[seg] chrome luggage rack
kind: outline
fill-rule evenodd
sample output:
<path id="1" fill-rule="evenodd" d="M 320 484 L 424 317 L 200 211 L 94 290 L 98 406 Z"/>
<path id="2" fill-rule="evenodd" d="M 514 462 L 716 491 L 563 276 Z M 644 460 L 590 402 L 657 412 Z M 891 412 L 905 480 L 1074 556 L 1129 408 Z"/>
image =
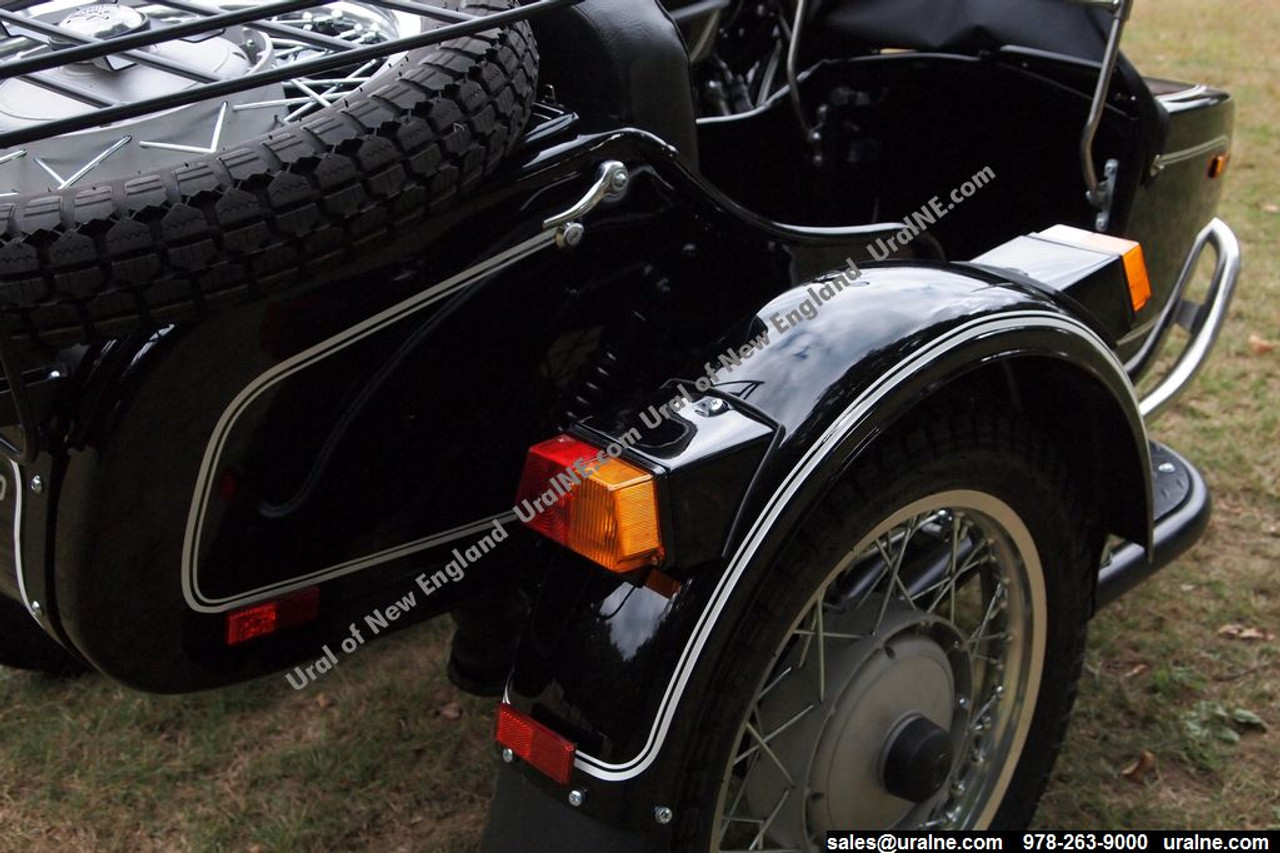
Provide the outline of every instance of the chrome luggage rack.
<path id="1" fill-rule="evenodd" d="M 15 58 L 0 63 L 0 80 L 17 79 L 85 105 L 82 114 L 39 122 L 0 133 L 0 160 L 15 146 L 228 96 L 273 84 L 297 81 L 504 26 L 577 3 L 583 0 L 527 0 L 507 11 L 482 16 L 445 8 L 432 0 L 359 0 L 360 5 L 393 13 L 413 15 L 434 26 L 424 31 L 364 46 L 271 18 L 322 12 L 326 6 L 343 5 L 331 0 L 279 0 L 263 3 L 234 2 L 221 7 L 205 0 L 145 0 L 145 5 L 189 16 L 193 19 L 135 30 L 123 25 L 121 34 L 101 36 L 88 27 L 70 27 L 40 19 L 22 12 L 42 5 L 42 0 L 17 0 L 0 7 L 0 35 L 18 41 Z M 228 78 L 153 52 L 155 46 L 180 41 L 194 42 L 215 37 L 231 27 L 246 27 L 329 52 L 323 55 Z M 124 102 L 103 93 L 41 73 L 70 64 L 95 62 L 146 66 L 196 83 L 176 92 Z M 128 4 L 105 3 L 87 7 L 92 10 L 131 10 Z M 120 12 L 134 22 L 138 18 L 130 12 Z"/>

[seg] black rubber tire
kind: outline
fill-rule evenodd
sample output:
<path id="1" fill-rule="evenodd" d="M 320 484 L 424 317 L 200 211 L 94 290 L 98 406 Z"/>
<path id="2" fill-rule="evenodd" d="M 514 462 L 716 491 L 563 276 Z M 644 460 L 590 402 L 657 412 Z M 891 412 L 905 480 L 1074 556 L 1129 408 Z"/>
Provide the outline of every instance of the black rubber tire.
<path id="1" fill-rule="evenodd" d="M 0 666 L 38 672 L 55 677 L 63 678 L 74 677 L 90 671 L 89 667 L 64 649 L 37 626 L 22 605 L 0 595 Z"/>
<path id="2" fill-rule="evenodd" d="M 259 139 L 160 172 L 109 181 L 95 187 L 9 198 L 0 203 L 0 316 L 12 336 L 60 345 L 119 335 L 196 316 L 227 302 L 237 303 L 286 288 L 355 259 L 404 232 L 476 185 L 510 153 L 528 120 L 536 88 L 538 56 L 528 22 L 520 23 L 415 51 L 345 99 Z M 510 9 L 515 0 L 448 0 L 448 6 L 482 14 Z"/>
<path id="3" fill-rule="evenodd" d="M 1063 741 L 1082 669 L 1089 602 L 1098 555 L 1092 553 L 1083 510 L 1066 464 L 1042 435 L 1027 425 L 1009 418 L 977 415 L 936 418 L 884 440 L 821 500 L 767 571 L 755 572 L 755 587 L 743 591 L 745 601 L 714 658 L 701 668 L 705 701 L 691 730 L 699 735 L 673 751 L 686 757 L 677 777 L 685 782 L 678 801 L 675 850 L 708 851 L 723 774 L 751 699 L 789 628 L 846 549 L 897 510 L 927 496 L 955 489 L 978 490 L 999 498 L 1015 510 L 1034 536 L 1043 565 L 1048 602 L 1046 662 L 1052 673 L 1042 683 L 1026 745 L 992 828 L 1019 828 L 1030 822 Z"/>

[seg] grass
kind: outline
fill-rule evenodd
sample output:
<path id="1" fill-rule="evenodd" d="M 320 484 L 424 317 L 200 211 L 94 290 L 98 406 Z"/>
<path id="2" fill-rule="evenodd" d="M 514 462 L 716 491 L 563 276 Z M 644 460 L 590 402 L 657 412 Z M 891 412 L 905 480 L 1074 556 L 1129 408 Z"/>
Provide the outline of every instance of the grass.
<path id="1" fill-rule="evenodd" d="M 1147 0 L 1138 5 L 1128 41 L 1130 54 L 1146 73 L 1207 82 L 1231 90 L 1239 100 L 1235 154 L 1222 214 L 1236 229 L 1246 249 L 1246 277 L 1218 353 L 1195 389 L 1155 430 L 1156 435 L 1201 464 L 1215 494 L 1216 514 L 1208 534 L 1192 554 L 1096 618 L 1082 693 L 1071 733 L 1040 812 L 1042 826 L 1248 828 L 1280 825 L 1280 642 L 1223 637 L 1218 629 L 1232 623 L 1280 635 L 1280 486 L 1279 353 L 1255 354 L 1249 336 L 1280 342 L 1280 132 L 1280 57 L 1273 48 L 1280 10 L 1273 0 Z M 460 851 L 477 849 L 495 758 L 490 745 L 491 703 L 462 697 L 443 678 L 447 627 L 428 624 L 363 651 L 359 667 L 340 668 L 312 689 L 294 693 L 281 677 L 197 697 L 153 697 L 136 694 L 94 677 L 63 683 L 0 670 L 0 850 L 69 849 L 266 851 L 363 849 Z M 1261 731 L 1245 711 L 1270 727 Z"/>
<path id="2" fill-rule="evenodd" d="M 1230 90 L 1237 99 L 1237 123 L 1232 166 L 1220 215 L 1236 230 L 1245 250 L 1245 276 L 1217 353 L 1191 394 L 1153 428 L 1153 434 L 1201 464 L 1215 498 L 1215 519 L 1202 541 L 1188 556 L 1094 619 L 1086 674 L 1072 730 L 1038 819 L 1048 827 L 1262 828 L 1280 826 L 1280 642 L 1220 636 L 1219 629 L 1233 623 L 1280 635 L 1280 483 L 1280 424 L 1280 352 L 1256 353 L 1249 338 L 1280 342 L 1280 174 L 1280 133 L 1273 119 L 1280 108 L 1280 59 L 1271 48 L 1280 26 L 1280 7 L 1268 0 L 1244 0 L 1231 4 L 1201 0 L 1162 0 L 1138 4 L 1127 40 L 1129 53 L 1144 73 L 1206 83 Z M 1217 711 L 1257 713 L 1269 730 L 1235 722 L 1216 727 Z M 1145 773 L 1124 774 L 1146 751 L 1155 762 Z"/>

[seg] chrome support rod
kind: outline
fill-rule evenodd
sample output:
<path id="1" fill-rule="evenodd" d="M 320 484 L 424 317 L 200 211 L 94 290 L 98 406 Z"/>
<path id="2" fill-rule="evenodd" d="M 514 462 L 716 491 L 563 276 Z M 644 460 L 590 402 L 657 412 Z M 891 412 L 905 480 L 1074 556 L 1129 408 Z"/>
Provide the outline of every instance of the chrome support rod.
<path id="1" fill-rule="evenodd" d="M 1100 179 L 1094 163 L 1094 144 L 1104 114 L 1114 72 L 1118 62 L 1123 31 L 1131 12 L 1133 0 L 1074 0 L 1082 5 L 1112 9 L 1113 16 L 1099 78 L 1080 145 L 1080 156 L 1089 200 L 1099 211 L 1098 230 L 1106 230 L 1114 194 L 1115 170 L 1110 164 L 1105 179 Z"/>

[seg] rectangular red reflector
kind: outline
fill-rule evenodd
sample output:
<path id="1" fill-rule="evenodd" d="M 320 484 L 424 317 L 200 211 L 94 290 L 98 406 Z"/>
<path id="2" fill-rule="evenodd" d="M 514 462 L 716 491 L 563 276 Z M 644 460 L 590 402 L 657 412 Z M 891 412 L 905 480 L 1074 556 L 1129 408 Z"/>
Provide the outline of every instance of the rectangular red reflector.
<path id="1" fill-rule="evenodd" d="M 273 634 L 282 629 L 294 627 L 316 619 L 319 612 L 319 587 L 311 587 L 284 598 L 266 602 L 228 614 L 226 624 L 226 641 L 228 645 L 238 645 L 256 638 Z"/>
<path id="2" fill-rule="evenodd" d="M 510 704 L 502 703 L 498 709 L 495 740 L 502 746 L 511 749 L 514 754 L 559 784 L 566 785 L 570 782 L 576 751 L 575 745 L 529 717 L 517 711 Z"/>

